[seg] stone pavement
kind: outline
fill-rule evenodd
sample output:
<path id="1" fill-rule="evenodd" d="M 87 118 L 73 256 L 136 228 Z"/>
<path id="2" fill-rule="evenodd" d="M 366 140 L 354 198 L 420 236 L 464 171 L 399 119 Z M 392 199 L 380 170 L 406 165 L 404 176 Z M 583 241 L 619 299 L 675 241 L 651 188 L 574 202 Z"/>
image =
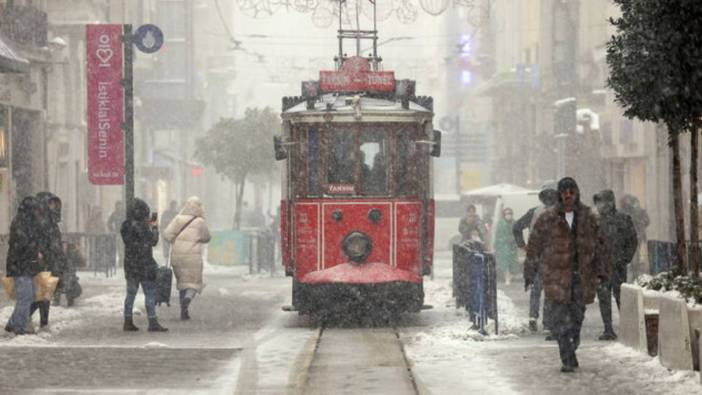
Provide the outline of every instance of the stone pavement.
<path id="1" fill-rule="evenodd" d="M 92 347 L 7 347 L 2 350 L 3 356 L 0 360 L 0 393 L 8 394 L 22 392 L 31 393 L 42 389 L 54 392 L 72 391 L 107 392 L 142 392 L 157 388 L 161 391 L 190 393 L 200 391 L 218 391 L 226 381 L 235 382 L 237 371 L 232 362 L 240 350 L 234 349 L 199 349 Z"/>

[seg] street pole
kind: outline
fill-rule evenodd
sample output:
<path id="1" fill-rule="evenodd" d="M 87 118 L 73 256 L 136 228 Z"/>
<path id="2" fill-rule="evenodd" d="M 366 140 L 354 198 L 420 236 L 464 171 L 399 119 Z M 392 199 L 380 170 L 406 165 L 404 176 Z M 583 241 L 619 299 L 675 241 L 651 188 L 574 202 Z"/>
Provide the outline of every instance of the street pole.
<path id="1" fill-rule="evenodd" d="M 461 144 L 460 121 L 460 115 L 456 115 L 454 120 L 456 135 L 456 155 L 455 153 L 456 161 L 456 193 L 460 195 L 462 191 L 461 180 L 461 169 L 462 159 Z"/>
<path id="2" fill-rule="evenodd" d="M 124 81 L 123 79 L 125 118 L 123 129 L 124 133 L 125 155 L 125 186 L 124 190 L 125 196 L 125 204 L 128 208 L 135 196 L 134 175 L 134 124 L 133 101 L 133 47 L 132 24 L 125 24 L 123 28 L 124 58 Z"/>

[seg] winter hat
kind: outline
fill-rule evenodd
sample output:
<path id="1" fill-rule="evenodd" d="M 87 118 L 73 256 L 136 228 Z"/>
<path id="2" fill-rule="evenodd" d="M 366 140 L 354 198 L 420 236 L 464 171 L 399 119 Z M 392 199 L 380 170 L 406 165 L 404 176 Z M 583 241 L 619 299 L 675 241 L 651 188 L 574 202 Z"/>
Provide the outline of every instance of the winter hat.
<path id="1" fill-rule="evenodd" d="M 554 204 L 558 201 L 558 191 L 552 188 L 548 188 L 541 191 L 538 196 L 539 200 L 546 206 L 550 206 Z"/>
<path id="2" fill-rule="evenodd" d="M 558 192 L 561 193 L 566 190 L 569 189 L 573 189 L 579 191 L 579 188 L 576 182 L 573 178 L 569 177 L 565 177 L 558 181 Z"/>
<path id="3" fill-rule="evenodd" d="M 606 203 L 610 203 L 614 204 L 615 202 L 615 196 L 613 191 L 611 190 L 602 190 L 594 195 L 593 198 L 593 202 L 596 204 L 600 202 Z"/>

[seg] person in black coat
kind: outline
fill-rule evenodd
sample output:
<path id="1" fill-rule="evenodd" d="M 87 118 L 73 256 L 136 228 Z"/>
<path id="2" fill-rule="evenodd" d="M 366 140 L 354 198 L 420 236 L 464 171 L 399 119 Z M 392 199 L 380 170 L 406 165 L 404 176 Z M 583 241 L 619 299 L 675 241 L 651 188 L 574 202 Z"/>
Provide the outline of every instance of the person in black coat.
<path id="1" fill-rule="evenodd" d="M 153 257 L 153 247 L 157 245 L 159 238 L 157 222 L 150 218 L 150 207 L 142 200 L 134 198 L 128 207 L 126 220 L 122 223 L 120 231 L 125 247 L 124 259 L 123 263 L 127 285 L 127 293 L 124 308 L 124 331 L 137 331 L 138 327 L 134 326 L 132 314 L 134 301 L 140 285 L 144 293 L 146 309 L 149 323 L 148 330 L 154 332 L 163 332 L 169 330 L 159 325 L 156 314 L 156 278 L 158 266 Z"/>
<path id="2" fill-rule="evenodd" d="M 36 197 L 39 203 L 41 214 L 39 229 L 39 243 L 43 258 L 40 262 L 40 271 L 49 271 L 54 276 L 61 278 L 66 265 L 66 259 L 63 247 L 61 232 L 59 225 L 61 221 L 61 212 L 62 204 L 60 199 L 55 195 L 49 192 L 39 192 Z M 47 299 L 46 301 L 37 301 L 32 304 L 30 318 L 38 308 L 40 311 L 40 327 L 44 328 L 48 325 L 49 315 L 50 303 Z M 60 282 L 57 288 L 61 287 Z"/>
<path id="3" fill-rule="evenodd" d="M 599 215 L 600 226 L 605 233 L 611 256 L 611 260 L 608 264 L 608 269 L 610 273 L 610 281 L 600 284 L 597 293 L 604 326 L 604 331 L 598 340 L 615 340 L 617 337 L 613 329 L 611 300 L 613 292 L 618 309 L 620 305 L 620 296 L 621 284 L 626 281 L 627 273 L 627 266 L 631 261 L 638 247 L 638 239 L 634 224 L 630 216 L 616 209 L 615 196 L 612 190 L 604 190 L 594 195 L 593 200 Z"/>
<path id="4" fill-rule="evenodd" d="M 4 329 L 19 335 L 33 332 L 26 327 L 30 316 L 30 310 L 34 297 L 33 277 L 40 272 L 40 262 L 42 258 L 39 244 L 40 208 L 36 199 L 32 197 L 27 197 L 22 200 L 17 213 L 10 226 L 9 247 L 6 262 L 6 276 L 14 278 L 15 284 L 16 301 L 14 310 Z"/>

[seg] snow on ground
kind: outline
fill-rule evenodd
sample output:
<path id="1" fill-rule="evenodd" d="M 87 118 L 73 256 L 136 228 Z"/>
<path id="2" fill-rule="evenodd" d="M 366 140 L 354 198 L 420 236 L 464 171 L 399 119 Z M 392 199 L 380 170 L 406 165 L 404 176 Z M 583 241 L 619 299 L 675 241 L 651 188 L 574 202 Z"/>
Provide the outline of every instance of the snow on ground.
<path id="1" fill-rule="evenodd" d="M 497 367 L 494 360 L 481 354 L 480 350 L 487 344 L 493 341 L 508 341 L 517 339 L 518 335 L 526 331 L 527 317 L 522 317 L 510 299 L 502 291 L 498 291 L 498 313 L 500 334 L 494 335 L 494 323 L 491 321 L 487 328 L 489 335 L 483 336 L 471 329 L 468 315 L 464 309 L 457 310 L 452 295 L 452 288 L 448 281 L 442 278 L 435 281 L 425 281 L 426 302 L 434 306 L 430 326 L 404 330 L 402 336 L 408 358 L 412 361 L 413 369 L 419 385 L 426 392 L 437 393 L 466 393 L 470 390 L 479 393 L 490 393 L 511 394 L 516 393 Z"/>
<path id="2" fill-rule="evenodd" d="M 650 393 L 655 387 L 668 386 L 671 392 L 677 394 L 687 394 L 702 393 L 702 386 L 700 383 L 700 373 L 692 371 L 681 371 L 669 370 L 661 365 L 658 357 L 653 358 L 643 353 L 638 352 L 620 343 L 613 343 L 603 348 L 604 353 L 610 358 L 618 361 L 621 366 L 636 366 L 636 369 L 624 369 L 611 371 L 611 381 L 629 381 L 633 380 L 641 384 L 640 393 Z"/>

